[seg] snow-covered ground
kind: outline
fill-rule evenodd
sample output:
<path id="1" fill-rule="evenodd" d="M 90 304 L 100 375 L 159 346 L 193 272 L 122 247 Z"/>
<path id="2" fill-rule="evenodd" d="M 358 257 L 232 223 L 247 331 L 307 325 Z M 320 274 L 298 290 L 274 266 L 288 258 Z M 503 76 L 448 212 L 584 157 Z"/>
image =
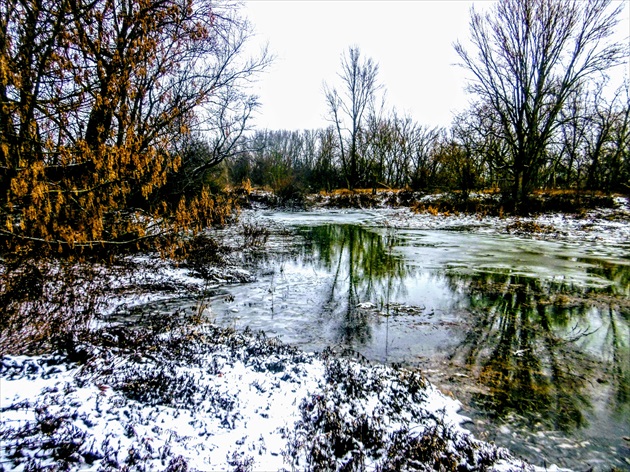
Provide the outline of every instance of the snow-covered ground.
<path id="1" fill-rule="evenodd" d="M 523 217 L 500 217 L 457 214 L 445 215 L 441 214 L 433 215 L 426 213 L 416 214 L 406 208 L 391 210 L 391 214 L 387 217 L 389 225 L 399 228 L 456 230 L 467 229 L 485 232 L 516 233 L 536 238 L 572 241 L 599 242 L 610 244 L 630 243 L 630 199 L 626 197 L 616 197 L 617 208 L 612 208 L 591 210 L 579 217 L 562 213 L 552 213 Z"/>
<path id="2" fill-rule="evenodd" d="M 364 215 L 361 221 L 377 225 L 403 229 L 442 230 L 466 230 L 490 233 L 517 233 L 535 238 L 574 241 L 600 242 L 613 244 L 630 243 L 630 197 L 618 196 L 614 198 L 614 208 L 600 208 L 586 211 L 580 215 L 568 214 L 559 212 L 528 216 L 490 216 L 477 214 L 414 212 L 411 208 L 403 206 L 393 208 L 389 207 L 365 208 L 362 213 L 372 215 L 366 220 Z M 336 215 L 344 215 L 356 213 L 356 209 L 333 209 L 322 206 L 321 202 L 310 211 L 313 216 L 313 222 Z M 431 199 L 439 198 L 440 195 L 431 195 L 424 198 Z M 245 211 L 245 217 L 257 212 Z M 354 217 L 361 219 L 361 214 Z"/>
<path id="3" fill-rule="evenodd" d="M 520 470 L 529 468 L 501 449 L 476 441 L 462 428 L 458 402 L 441 394 L 418 374 L 377 365 L 370 365 L 328 353 L 317 355 L 303 353 L 259 334 L 230 332 L 207 325 L 155 326 L 144 329 L 115 327 L 95 332 L 90 343 L 76 346 L 73 360 L 52 356 L 6 356 L 1 363 L 0 470 L 198 470 L 203 471 L 226 470 L 428 470 L 437 464 L 450 468 L 460 465 L 487 470 Z"/>

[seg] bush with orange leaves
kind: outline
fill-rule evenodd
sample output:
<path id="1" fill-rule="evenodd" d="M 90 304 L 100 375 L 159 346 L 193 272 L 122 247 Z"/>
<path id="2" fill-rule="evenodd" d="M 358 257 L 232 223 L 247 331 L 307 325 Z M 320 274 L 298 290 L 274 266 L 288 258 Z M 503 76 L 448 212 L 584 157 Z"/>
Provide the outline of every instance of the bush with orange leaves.
<path id="1" fill-rule="evenodd" d="M 185 167 L 197 183 L 203 182 L 204 173 L 228 156 L 245 128 L 255 104 L 242 85 L 270 62 L 265 51 L 251 60 L 242 56 L 243 46 L 251 33 L 248 23 L 239 16 L 235 4 L 203 0 L 163 0 L 30 2 L 23 0 L 4 0 L 0 6 L 0 244 L 0 345 L 28 338 L 35 341 L 84 322 L 82 313 L 90 313 L 89 296 L 76 305 L 73 300 L 92 286 L 79 281 L 93 280 L 88 258 L 108 259 L 122 250 L 156 248 L 168 255 L 190 235 L 210 225 L 225 222 L 233 210 L 232 199 L 214 195 L 202 184 L 193 191 L 167 197 L 159 190 Z M 202 135 L 211 151 L 204 160 L 186 168 L 186 144 Z"/>
<path id="2" fill-rule="evenodd" d="M 213 133 L 203 135 L 213 153 L 191 170 L 199 174 L 228 157 L 256 103 L 243 90 L 242 83 L 267 65 L 269 59 L 264 51 L 258 59 L 244 60 L 240 52 L 251 31 L 233 5 L 206 0 L 157 0 L 49 2 L 35 3 L 22 0 L 7 0 L 0 9 L 4 24 L 0 47 L 0 234 L 3 249 L 12 252 L 35 247 L 47 247 L 67 253 L 83 252 L 95 247 L 130 245 L 160 234 L 201 227 L 224 218 L 224 211 L 207 191 L 179 201 L 160 201 L 158 190 L 180 169 L 189 137 L 201 135 L 201 129 L 213 128 Z"/>

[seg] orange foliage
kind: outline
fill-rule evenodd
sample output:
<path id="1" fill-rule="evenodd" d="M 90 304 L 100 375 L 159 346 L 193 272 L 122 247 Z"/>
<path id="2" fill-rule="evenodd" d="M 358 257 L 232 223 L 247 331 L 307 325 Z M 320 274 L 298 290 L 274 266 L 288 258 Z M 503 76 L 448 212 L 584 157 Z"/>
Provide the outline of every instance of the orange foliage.
<path id="1" fill-rule="evenodd" d="M 133 243 L 159 234 L 196 228 L 225 218 L 230 202 L 223 207 L 207 192 L 174 205 L 152 200 L 167 178 L 182 166 L 177 146 L 196 123 L 196 109 L 232 79 L 223 77 L 224 70 L 237 77 L 239 73 L 216 61 L 223 61 L 222 48 L 229 48 L 227 28 L 240 26 L 226 14 L 217 19 L 211 0 L 151 0 L 76 2 L 43 2 L 39 8 L 30 2 L 7 0 L 5 11 L 9 41 L 0 41 L 0 236 L 12 251 L 24 245 L 74 248 Z"/>

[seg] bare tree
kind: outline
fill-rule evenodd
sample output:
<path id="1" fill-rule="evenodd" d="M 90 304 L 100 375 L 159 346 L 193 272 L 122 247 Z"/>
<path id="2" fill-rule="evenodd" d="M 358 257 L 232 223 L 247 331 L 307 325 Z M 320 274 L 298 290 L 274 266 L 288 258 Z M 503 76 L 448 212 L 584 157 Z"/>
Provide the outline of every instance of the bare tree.
<path id="1" fill-rule="evenodd" d="M 455 116 L 451 130 L 453 139 L 464 149 L 465 153 L 472 162 L 470 163 L 482 179 L 482 183 L 493 188 L 504 187 L 509 179 L 510 153 L 505 141 L 502 137 L 502 127 L 495 113 L 484 103 L 476 103 L 471 105 L 469 109 Z"/>
<path id="2" fill-rule="evenodd" d="M 547 161 L 546 147 L 559 122 L 558 117 L 567 99 L 592 77 L 605 72 L 619 63 L 628 53 L 621 44 L 608 42 L 619 20 L 622 7 L 612 8 L 610 0 L 500 0 L 488 14 L 471 11 L 470 32 L 476 55 L 471 55 L 459 42 L 455 44 L 455 49 L 463 61 L 462 65 L 473 73 L 475 80 L 470 83 L 469 90 L 478 95 L 496 115 L 500 124 L 501 136 L 509 148 L 510 193 L 516 208 L 523 210 L 528 195 L 537 183 L 538 173 Z"/>
<path id="3" fill-rule="evenodd" d="M 353 46 L 348 49 L 347 54 L 342 55 L 340 76 L 343 86 L 341 93 L 335 88 L 331 88 L 325 83 L 324 91 L 330 114 L 331 119 L 337 131 L 340 148 L 342 164 L 348 187 L 352 189 L 358 184 L 361 178 L 361 171 L 359 167 L 358 148 L 358 140 L 365 113 L 380 87 L 377 81 L 378 65 L 370 57 L 362 61 L 359 47 Z"/>
<path id="4" fill-rule="evenodd" d="M 611 166 L 610 173 L 615 176 L 615 182 L 612 183 L 614 190 L 630 193 L 630 82 L 626 81 L 622 91 L 619 92 L 620 101 L 620 105 L 617 110 L 615 124 L 612 131 L 612 140 L 614 144 L 614 152 L 612 153 L 611 160 L 614 166 Z"/>
<path id="5" fill-rule="evenodd" d="M 599 189 L 607 191 L 624 189 L 618 187 L 617 182 L 622 170 L 622 164 L 625 146 L 627 153 L 628 117 L 630 110 L 630 105 L 627 94 L 624 98 L 623 90 L 618 90 L 614 98 L 608 101 L 601 96 L 601 89 L 595 92 L 592 99 L 590 111 L 586 118 L 584 130 L 586 157 L 588 165 L 586 188 L 594 190 Z"/>
<path id="6" fill-rule="evenodd" d="M 558 151 L 553 154 L 555 158 L 552 167 L 551 186 L 555 187 L 559 183 L 568 188 L 572 187 L 580 189 L 581 174 L 584 170 L 585 150 L 585 136 L 588 107 L 588 93 L 575 93 L 567 102 L 560 115 L 561 125 L 557 132 Z"/>
<path id="7" fill-rule="evenodd" d="M 628 158 L 630 103 L 627 86 L 618 89 L 611 99 L 605 98 L 601 83 L 591 90 L 585 90 L 570 99 L 562 113 L 562 123 L 555 139 L 557 146 L 554 161 L 549 169 L 552 185 L 556 185 L 556 178 L 560 177 L 560 183 L 568 187 L 610 191 L 627 191 L 628 174 L 626 170 Z"/>

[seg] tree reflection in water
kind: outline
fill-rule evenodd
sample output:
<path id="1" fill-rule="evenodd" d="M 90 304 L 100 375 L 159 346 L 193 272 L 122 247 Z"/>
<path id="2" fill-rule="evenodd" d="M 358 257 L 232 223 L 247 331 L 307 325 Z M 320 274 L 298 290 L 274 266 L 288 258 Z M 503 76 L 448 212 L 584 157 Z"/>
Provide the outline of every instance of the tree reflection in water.
<path id="1" fill-rule="evenodd" d="M 610 410 L 619 418 L 628 418 L 630 410 L 630 353 L 628 345 L 630 266 L 605 263 L 594 259 L 586 261 L 587 271 L 611 282 L 607 288 L 586 288 L 493 270 L 484 272 L 480 267 L 468 274 L 446 269 L 439 271 L 448 283 L 453 294 L 467 293 L 470 300 L 470 331 L 450 356 L 455 362 L 467 365 L 486 388 L 473 398 L 477 406 L 498 418 L 515 414 L 532 424 L 540 422 L 567 431 L 586 426 L 589 415 L 593 410 L 593 385 L 607 392 Z M 333 275 L 324 295 L 323 314 L 335 327 L 336 343 L 358 350 L 372 342 L 372 328 L 377 321 L 375 311 L 357 308 L 361 302 L 374 302 L 381 311 L 388 312 L 390 299 L 404 300 L 406 281 L 422 275 L 392 249 L 405 244 L 393 231 L 382 233 L 351 224 L 330 224 L 300 229 L 306 240 L 302 255 L 316 267 Z"/>
<path id="2" fill-rule="evenodd" d="M 386 308 L 394 290 L 404 290 L 404 286 L 401 282 L 408 273 L 401 257 L 392 254 L 392 249 L 398 242 L 392 233 L 382 235 L 357 225 L 323 225 L 302 229 L 307 241 L 303 251 L 307 254 L 313 256 L 315 265 L 333 273 L 333 279 L 325 298 L 324 313 L 338 321 L 337 330 L 337 342 L 345 346 L 356 347 L 370 342 L 372 336 L 370 315 L 367 311 L 357 308 L 360 303 L 371 302 Z"/>
<path id="3" fill-rule="evenodd" d="M 628 340 L 628 311 L 611 296 L 599 297 L 609 302 L 607 306 L 597 306 L 588 299 L 595 296 L 592 289 L 588 291 L 561 284 L 543 283 L 540 279 L 493 272 L 473 275 L 447 275 L 452 284 L 460 288 L 464 286 L 470 294 L 473 324 L 467 336 L 453 356 L 462 359 L 477 375 L 480 382 L 488 388 L 488 393 L 477 394 L 475 399 L 479 407 L 499 417 L 515 413 L 533 422 L 543 421 L 565 431 L 586 426 L 586 414 L 592 407 L 588 388 L 595 382 L 610 382 L 609 399 L 611 410 L 628 417 L 630 378 Z M 589 350 L 599 352 L 600 360 L 588 355 Z"/>

